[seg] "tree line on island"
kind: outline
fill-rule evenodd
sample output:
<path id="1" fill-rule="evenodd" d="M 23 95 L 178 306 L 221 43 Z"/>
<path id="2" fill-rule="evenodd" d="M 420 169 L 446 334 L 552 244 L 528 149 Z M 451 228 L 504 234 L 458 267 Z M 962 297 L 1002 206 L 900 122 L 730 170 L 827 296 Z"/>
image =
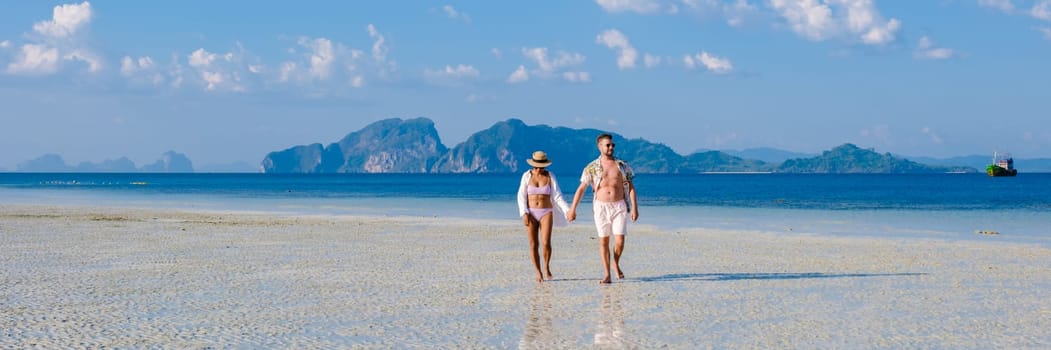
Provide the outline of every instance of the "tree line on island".
<path id="1" fill-rule="evenodd" d="M 513 173 L 523 171 L 528 166 L 524 161 L 536 150 L 544 150 L 554 162 L 549 169 L 560 174 L 574 174 L 597 156 L 594 137 L 607 131 L 592 129 L 576 129 L 543 125 L 528 125 L 516 118 L 496 123 L 489 128 L 475 133 L 451 149 L 442 144 L 432 120 L 425 118 L 406 119 L 393 118 L 375 122 L 326 146 L 319 143 L 297 146 L 267 154 L 261 165 L 264 173 Z M 847 143 L 813 157 L 788 159 L 778 163 L 742 158 L 720 151 L 701 151 L 686 155 L 680 155 L 664 144 L 651 142 L 641 138 L 629 139 L 612 132 L 616 145 L 616 155 L 631 163 L 636 172 L 682 174 L 733 172 L 818 173 L 921 173 L 978 172 L 974 167 L 922 164 L 886 153 L 882 154 Z"/>

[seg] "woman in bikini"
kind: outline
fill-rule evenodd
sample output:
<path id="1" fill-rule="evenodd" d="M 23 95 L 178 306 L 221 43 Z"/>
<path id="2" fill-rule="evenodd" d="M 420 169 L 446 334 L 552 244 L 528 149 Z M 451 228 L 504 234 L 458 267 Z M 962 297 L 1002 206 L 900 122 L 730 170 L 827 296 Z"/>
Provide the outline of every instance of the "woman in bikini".
<path id="1" fill-rule="evenodd" d="M 567 224 L 565 213 L 570 209 L 563 197 L 554 174 L 545 169 L 552 163 L 547 157 L 546 153 L 542 151 L 535 151 L 527 163 L 533 167 L 523 174 L 517 196 L 519 211 L 526 229 L 530 242 L 530 251 L 537 274 L 537 282 L 543 282 L 545 275 L 541 272 L 540 255 L 537 248 L 543 247 L 544 265 L 547 279 L 551 281 L 553 277 L 550 269 L 551 247 L 551 233 L 553 225 L 563 226 Z"/>

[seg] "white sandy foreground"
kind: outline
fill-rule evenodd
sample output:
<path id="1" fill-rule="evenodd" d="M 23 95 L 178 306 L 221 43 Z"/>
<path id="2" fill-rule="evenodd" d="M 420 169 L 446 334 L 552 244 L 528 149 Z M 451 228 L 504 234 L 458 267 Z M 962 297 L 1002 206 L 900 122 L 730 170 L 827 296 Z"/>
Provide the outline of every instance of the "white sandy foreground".
<path id="1" fill-rule="evenodd" d="M 601 286 L 597 244 L 590 224 L 580 222 L 555 231 L 553 269 L 556 279 L 538 286 L 527 252 L 527 240 L 518 220 L 468 222 L 446 218 L 316 217 L 97 208 L 0 206 L 0 348 L 158 347 L 175 348 L 407 348 L 587 348 L 861 348 L 1048 348 L 1051 342 L 1051 252 L 1048 248 L 980 241 L 964 242 L 911 239 L 844 238 L 801 234 L 697 230 L 662 232 L 640 225 L 632 227 L 622 265 L 628 278 Z"/>

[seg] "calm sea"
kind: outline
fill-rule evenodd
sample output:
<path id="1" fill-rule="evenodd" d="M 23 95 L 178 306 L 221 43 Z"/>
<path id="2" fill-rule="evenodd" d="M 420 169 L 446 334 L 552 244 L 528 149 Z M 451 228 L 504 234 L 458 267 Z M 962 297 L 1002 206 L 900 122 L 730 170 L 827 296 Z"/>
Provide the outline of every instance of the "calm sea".
<path id="1" fill-rule="evenodd" d="M 779 231 L 795 234 L 831 234 L 1023 241 L 1051 245 L 1051 174 L 1025 173 L 1013 178 L 992 178 L 982 174 L 849 174 L 747 174 L 639 175 L 636 180 L 641 210 L 640 223 L 672 230 L 691 227 Z M 219 210 L 244 210 L 296 214 L 352 215 L 411 215 L 516 220 L 515 194 L 520 174 L 344 174 L 320 175 L 254 174 L 184 174 L 0 173 L 0 204 L 94 205 Z M 577 186 L 577 173 L 558 177 L 568 202 Z M 1002 233 L 997 238 L 975 235 L 976 230 L 993 230 Z M 584 205 L 580 222 L 586 222 L 591 207 Z"/>

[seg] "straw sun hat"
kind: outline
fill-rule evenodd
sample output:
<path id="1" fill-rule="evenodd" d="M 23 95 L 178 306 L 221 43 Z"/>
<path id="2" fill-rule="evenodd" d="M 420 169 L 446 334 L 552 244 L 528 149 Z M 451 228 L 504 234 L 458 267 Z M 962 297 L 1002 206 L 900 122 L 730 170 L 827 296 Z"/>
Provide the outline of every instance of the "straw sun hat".
<path id="1" fill-rule="evenodd" d="M 527 163 L 534 167 L 545 167 L 550 166 L 552 162 L 547 157 L 546 153 L 542 151 L 535 151 L 532 156 L 532 159 L 527 159 Z"/>

